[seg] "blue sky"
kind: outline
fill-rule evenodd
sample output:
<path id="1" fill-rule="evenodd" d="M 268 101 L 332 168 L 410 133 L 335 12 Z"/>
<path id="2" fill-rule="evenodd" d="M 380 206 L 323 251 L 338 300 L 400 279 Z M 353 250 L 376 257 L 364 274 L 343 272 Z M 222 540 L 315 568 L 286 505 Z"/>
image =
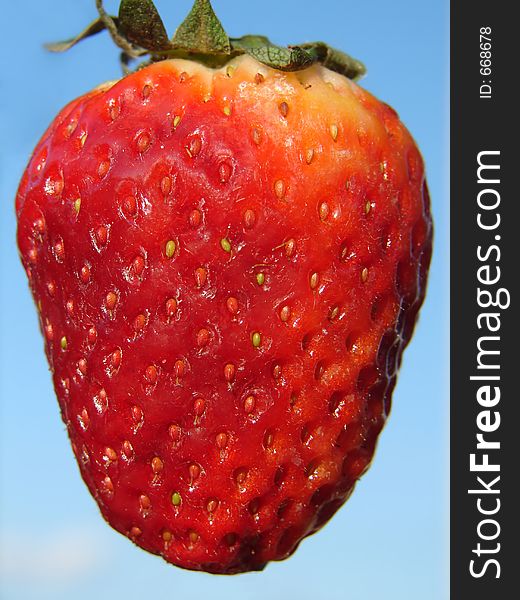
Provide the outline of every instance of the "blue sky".
<path id="1" fill-rule="evenodd" d="M 42 50 L 42 42 L 63 39 L 81 30 L 95 15 L 94 0 L 21 0 L 3 5 L 3 23 L 0 86 L 0 271 L 1 277 L 0 314 L 0 595 L 4 600 L 125 599 L 168 597 L 189 600 L 210 596 L 214 600 L 281 598 L 344 600 L 441 600 L 448 597 L 448 364 L 449 356 L 448 127 L 448 52 L 449 13 L 447 1 L 385 0 L 323 0 L 319 2 L 264 0 L 256 4 L 214 0 L 214 6 L 229 34 L 264 33 L 280 44 L 322 39 L 363 60 L 369 69 L 362 85 L 395 108 L 416 139 L 425 158 L 435 220 L 435 249 L 427 298 L 414 339 L 405 354 L 388 424 L 381 437 L 374 463 L 346 505 L 321 532 L 304 541 L 292 559 L 268 566 L 265 572 L 226 578 L 182 571 L 140 550 L 106 526 L 79 475 L 59 414 L 34 310 L 15 244 L 14 195 L 28 157 L 41 134 L 63 105 L 103 81 L 119 77 L 117 54 L 104 34 L 87 41 L 63 56 L 49 55 Z M 170 33 L 190 9 L 190 0 L 155 0 Z M 117 12 L 116 2 L 105 2 L 110 12 Z"/>

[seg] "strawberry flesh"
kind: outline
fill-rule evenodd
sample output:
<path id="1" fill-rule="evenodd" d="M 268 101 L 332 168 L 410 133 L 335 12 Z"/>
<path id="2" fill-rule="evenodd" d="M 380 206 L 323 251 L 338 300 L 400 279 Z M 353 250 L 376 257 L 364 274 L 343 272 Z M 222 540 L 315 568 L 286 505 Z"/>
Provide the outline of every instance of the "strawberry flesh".
<path id="1" fill-rule="evenodd" d="M 297 74 L 279 73 L 243 57 L 216 71 L 183 60 L 163 61 L 85 95 L 64 108 L 39 143 L 25 173 L 17 196 L 18 246 L 39 311 L 46 351 L 62 413 L 83 477 L 108 522 L 140 546 L 179 566 L 223 574 L 252 570 L 292 554 L 301 539 L 320 528 L 344 502 L 372 459 L 377 437 L 387 417 L 401 352 L 410 338 L 423 296 L 431 249 L 431 221 L 422 160 L 412 139 L 393 110 L 353 83 L 318 66 Z"/>

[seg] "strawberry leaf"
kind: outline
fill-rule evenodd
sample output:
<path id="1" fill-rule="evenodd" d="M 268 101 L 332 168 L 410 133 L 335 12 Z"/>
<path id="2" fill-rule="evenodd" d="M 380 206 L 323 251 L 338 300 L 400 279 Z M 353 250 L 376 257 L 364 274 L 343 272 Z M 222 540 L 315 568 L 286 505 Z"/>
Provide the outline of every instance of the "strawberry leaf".
<path id="1" fill-rule="evenodd" d="M 323 42 L 313 42 L 300 45 L 304 50 L 313 57 L 313 59 L 325 67 L 342 74 L 348 78 L 354 80 L 358 79 L 366 73 L 366 68 L 362 62 L 341 51 L 329 46 Z"/>
<path id="2" fill-rule="evenodd" d="M 88 25 L 83 31 L 73 38 L 59 42 L 45 44 L 44 47 L 51 52 L 63 52 L 69 49 L 84 39 L 92 36 L 104 30 L 106 27 L 104 20 L 100 17 L 99 17 Z M 117 25 L 117 18 L 113 17 L 112 18 Z"/>
<path id="3" fill-rule="evenodd" d="M 235 51 L 243 51 L 267 66 L 284 71 L 297 71 L 305 68 L 313 64 L 317 59 L 312 56 L 302 48 L 298 46 L 283 47 L 272 44 L 265 36 L 259 36 L 248 35 L 241 38 L 232 40 L 232 46 Z"/>
<path id="4" fill-rule="evenodd" d="M 118 32 L 131 43 L 150 51 L 161 51 L 168 50 L 171 46 L 164 24 L 152 0 L 122 0 L 119 9 L 119 19 Z"/>
<path id="5" fill-rule="evenodd" d="M 172 44 L 175 48 L 198 54 L 220 54 L 229 55 L 231 52 L 231 46 L 230 41 L 220 21 L 214 11 L 209 0 L 195 0 L 194 6 L 186 18 L 177 30 L 172 40 Z"/>

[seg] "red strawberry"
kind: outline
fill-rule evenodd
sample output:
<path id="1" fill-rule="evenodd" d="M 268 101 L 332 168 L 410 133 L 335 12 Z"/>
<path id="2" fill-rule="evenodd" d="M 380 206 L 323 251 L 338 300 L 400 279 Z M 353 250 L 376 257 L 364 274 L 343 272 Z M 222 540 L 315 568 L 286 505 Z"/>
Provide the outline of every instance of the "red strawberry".
<path id="1" fill-rule="evenodd" d="M 181 567 L 225 574 L 253 570 L 292 554 L 301 539 L 320 528 L 345 501 L 372 458 L 377 437 L 387 417 L 397 369 L 423 297 L 431 247 L 431 221 L 422 160 L 411 137 L 392 110 L 343 75 L 322 66 L 328 64 L 353 76 L 358 65 L 318 44 L 287 50 L 277 69 L 257 61 L 266 57 L 246 39 L 228 41 L 230 48 L 208 54 L 216 68 L 177 58 L 162 60 L 86 94 L 63 109 L 38 144 L 21 182 L 16 202 L 19 248 L 40 316 L 46 349 L 61 410 L 83 477 L 108 523 L 142 547 Z M 166 44 L 160 32 L 138 47 L 124 1 L 119 18 L 111 21 L 134 45 L 119 41 L 134 56 Z M 165 56 L 186 55 L 182 26 Z M 209 2 L 196 2 L 193 18 L 209 8 Z M 110 22 L 102 11 L 97 31 Z M 152 10 L 147 17 L 160 24 Z"/>

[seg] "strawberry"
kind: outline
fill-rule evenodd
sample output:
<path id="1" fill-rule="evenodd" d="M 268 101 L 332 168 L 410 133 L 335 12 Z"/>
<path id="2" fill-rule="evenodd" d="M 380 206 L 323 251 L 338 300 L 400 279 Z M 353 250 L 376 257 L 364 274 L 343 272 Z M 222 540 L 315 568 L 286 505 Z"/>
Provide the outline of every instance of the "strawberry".
<path id="1" fill-rule="evenodd" d="M 47 354 L 61 411 L 82 476 L 108 522 L 138 545 L 179 566 L 218 574 L 262 569 L 267 562 L 290 556 L 302 539 L 322 527 L 344 502 L 371 461 L 378 436 L 388 415 L 397 370 L 424 295 L 432 232 L 423 163 L 416 145 L 394 111 L 352 81 L 363 71 L 360 63 L 319 43 L 285 49 L 272 46 L 265 38 L 228 39 L 207 2 L 199 1 L 171 42 L 151 1 L 123 1 L 118 18 L 106 15 L 98 1 L 100 17 L 76 39 L 52 48 L 61 50 L 106 27 L 123 50 L 125 62 L 150 53 L 151 63 L 115 82 L 106 83 L 69 104 L 57 116 L 37 146 L 21 181 L 16 201 L 20 253 L 38 309 Z"/>

